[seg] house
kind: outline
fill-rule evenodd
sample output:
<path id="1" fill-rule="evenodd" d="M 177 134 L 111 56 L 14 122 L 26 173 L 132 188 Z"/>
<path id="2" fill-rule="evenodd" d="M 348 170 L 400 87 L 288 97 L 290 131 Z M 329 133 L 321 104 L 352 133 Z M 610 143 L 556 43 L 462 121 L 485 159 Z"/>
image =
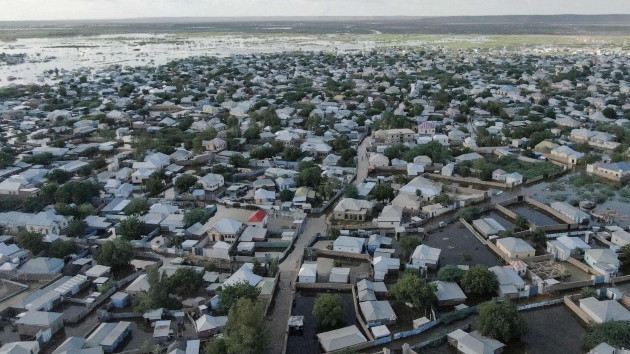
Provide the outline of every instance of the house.
<path id="1" fill-rule="evenodd" d="M 457 329 L 447 335 L 447 339 L 448 343 L 457 348 L 457 351 L 464 354 L 500 354 L 503 352 L 505 345 L 497 340 L 481 335 L 479 332 L 475 331 L 467 333 L 461 329 Z"/>
<path id="2" fill-rule="evenodd" d="M 64 266 L 64 260 L 56 258 L 41 257 L 37 257 L 29 260 L 18 270 L 22 274 L 56 274 L 61 273 Z"/>
<path id="3" fill-rule="evenodd" d="M 400 143 L 413 142 L 415 134 L 413 130 L 405 128 L 399 129 L 391 129 L 383 131 L 381 134 L 376 134 L 380 132 L 375 132 L 375 137 L 382 137 L 384 141 L 389 144 L 396 144 Z"/>
<path id="4" fill-rule="evenodd" d="M 583 153 L 575 151 L 567 146 L 563 145 L 555 148 L 551 150 L 549 156 L 550 158 L 563 163 L 575 165 L 584 157 Z"/>
<path id="5" fill-rule="evenodd" d="M 587 249 L 584 254 L 584 262 L 597 271 L 604 275 L 608 278 L 615 276 L 617 274 L 620 264 L 617 254 L 611 249 Z"/>
<path id="6" fill-rule="evenodd" d="M 390 205 L 386 205 L 383 209 L 381 213 L 376 220 L 377 226 L 383 229 L 387 228 L 390 229 L 398 227 L 401 224 L 403 215 L 403 208 L 400 206 Z"/>
<path id="7" fill-rule="evenodd" d="M 369 160 L 369 166 L 372 168 L 385 167 L 389 166 L 389 157 L 388 159 L 385 155 L 378 153 L 374 153 L 370 155 Z"/>
<path id="8" fill-rule="evenodd" d="M 587 173 L 606 179 L 613 181 L 618 182 L 624 183 L 630 179 L 630 163 L 623 161 L 622 162 L 610 163 L 603 163 L 587 164 Z"/>
<path id="9" fill-rule="evenodd" d="M 254 197 L 255 203 L 260 205 L 261 204 L 271 204 L 275 203 L 275 200 L 276 196 L 275 192 L 267 190 L 267 189 L 260 188 L 256 190 L 255 189 Z"/>
<path id="10" fill-rule="evenodd" d="M 430 122 L 429 121 L 418 124 L 417 130 L 418 128 L 418 134 L 421 135 L 426 135 L 431 136 L 435 135 L 436 131 L 437 124 L 434 122 Z"/>
<path id="11" fill-rule="evenodd" d="M 401 207 L 405 211 L 409 213 L 416 214 L 420 211 L 420 197 L 414 194 L 400 193 L 391 201 L 391 205 L 394 206 Z"/>
<path id="12" fill-rule="evenodd" d="M 339 236 L 333 243 L 333 250 L 337 252 L 353 253 L 357 254 L 361 254 L 365 245 L 365 239 L 361 238 L 346 236 Z"/>
<path id="13" fill-rule="evenodd" d="M 227 149 L 227 142 L 224 140 L 220 138 L 214 138 L 214 139 L 207 141 L 209 140 L 203 140 L 202 142 L 202 146 L 208 151 L 218 152 Z"/>
<path id="14" fill-rule="evenodd" d="M 503 267 L 499 266 L 495 266 L 488 269 L 496 275 L 499 286 L 498 292 L 500 296 L 511 298 L 518 297 L 521 291 L 525 289 L 526 284 L 524 280 L 520 277 L 517 271 L 510 266 Z"/>
<path id="15" fill-rule="evenodd" d="M 366 221 L 368 217 L 372 215 L 372 212 L 374 205 L 373 203 L 369 201 L 350 198 L 344 198 L 335 206 L 334 211 L 334 218 L 338 220 L 345 220 Z"/>
<path id="16" fill-rule="evenodd" d="M 239 239 L 240 242 L 265 242 L 267 239 L 267 229 L 263 227 L 248 225 L 244 230 Z"/>
<path id="17" fill-rule="evenodd" d="M 485 237 L 488 238 L 492 236 L 496 236 L 500 233 L 507 230 L 493 218 L 483 218 L 472 221 L 473 227 Z"/>
<path id="18" fill-rule="evenodd" d="M 368 327 L 379 325 L 393 324 L 397 321 L 397 317 L 391 306 L 388 301 L 364 301 L 359 304 L 360 309 L 363 317 Z"/>
<path id="19" fill-rule="evenodd" d="M 341 283 L 345 284 L 348 283 L 350 271 L 350 268 L 334 267 L 331 270 L 329 277 L 329 282 L 332 283 Z"/>
<path id="20" fill-rule="evenodd" d="M 38 354 L 40 350 L 39 341 L 21 341 L 19 342 L 13 342 L 4 344 L 0 349 L 0 354 Z"/>
<path id="21" fill-rule="evenodd" d="M 210 173 L 198 179 L 198 182 L 203 186 L 204 190 L 209 191 L 215 191 L 220 188 L 224 186 L 224 179 L 223 175 Z"/>
<path id="22" fill-rule="evenodd" d="M 611 242 L 616 245 L 622 247 L 626 245 L 630 244 L 630 233 L 627 232 L 623 230 L 616 230 L 611 233 Z"/>
<path id="23" fill-rule="evenodd" d="M 171 326 L 171 320 L 157 320 L 153 325 L 154 329 L 153 334 L 153 340 L 157 343 L 164 343 L 170 340 L 173 334 L 170 328 Z"/>
<path id="24" fill-rule="evenodd" d="M 298 278 L 300 283 L 316 283 L 317 281 L 317 264 L 315 263 L 306 263 L 301 266 L 301 267 L 298 274 Z"/>
<path id="25" fill-rule="evenodd" d="M 320 345 L 325 352 L 331 352 L 336 351 L 359 344 L 367 342 L 367 340 L 355 324 L 351 326 L 317 334 L 317 337 Z"/>
<path id="26" fill-rule="evenodd" d="M 524 258 L 531 257 L 535 256 L 535 249 L 525 241 L 519 238 L 509 237 L 498 239 L 496 243 L 497 247 L 509 257 L 514 259 L 515 258 Z"/>
<path id="27" fill-rule="evenodd" d="M 400 267 L 400 258 L 392 258 L 389 256 L 377 256 L 375 251 L 375 255 L 372 261 L 372 265 L 374 270 L 374 280 L 379 281 L 384 280 L 387 274 L 391 271 L 398 271 Z"/>
<path id="28" fill-rule="evenodd" d="M 262 210 L 258 210 L 251 214 L 251 215 L 246 222 L 247 225 L 255 227 L 264 228 L 267 226 L 268 216 L 268 214 Z"/>
<path id="29" fill-rule="evenodd" d="M 62 313 L 39 311 L 28 311 L 28 312 L 21 314 L 16 322 L 18 332 L 20 336 L 31 338 L 36 336 L 37 333 L 41 331 L 50 331 L 51 336 L 55 334 L 64 327 Z"/>
<path id="30" fill-rule="evenodd" d="M 433 248 L 423 244 L 416 247 L 414 251 L 411 256 L 411 264 L 408 265 L 413 268 L 430 268 L 434 269 L 438 267 L 441 251 L 441 249 Z"/>
<path id="31" fill-rule="evenodd" d="M 290 190 L 291 188 L 295 188 L 297 185 L 294 179 L 290 177 L 277 177 L 275 181 L 277 187 L 279 191 Z"/>
<path id="32" fill-rule="evenodd" d="M 86 339 L 81 337 L 68 337 L 65 341 L 58 346 L 51 354 L 103 354 L 103 350 L 100 346 L 93 348 L 86 348 Z"/>
<path id="33" fill-rule="evenodd" d="M 439 306 L 452 306 L 460 304 L 466 301 L 467 297 L 458 285 L 454 282 L 434 281 L 433 284 L 437 287 L 436 294 L 437 300 Z"/>
<path id="34" fill-rule="evenodd" d="M 51 209 L 34 214 L 13 211 L 0 213 L 0 224 L 10 231 L 16 233 L 21 229 L 26 229 L 27 231 L 31 231 L 43 234 L 59 234 L 69 226 L 69 219 L 61 215 L 57 215 L 55 209 Z"/>
<path id="35" fill-rule="evenodd" d="M 101 346 L 104 352 L 108 354 L 115 352 L 128 336 L 131 335 L 131 322 L 122 321 L 120 322 L 102 323 L 88 337 L 86 343 L 86 347 L 94 347 Z"/>
<path id="36" fill-rule="evenodd" d="M 212 247 L 208 248 L 204 248 L 203 251 L 204 256 L 210 258 L 215 259 L 219 259 L 232 260 L 229 253 L 232 248 L 231 244 L 221 241 L 217 241 Z"/>
<path id="37" fill-rule="evenodd" d="M 592 248 L 579 237 L 571 237 L 564 235 L 553 240 L 547 242 L 547 252 L 553 255 L 557 259 L 565 261 L 571 256 L 577 254 L 581 250 L 591 249 Z"/>
<path id="38" fill-rule="evenodd" d="M 600 323 L 616 321 L 630 321 L 630 311 L 627 309 L 616 300 L 599 300 L 593 297 L 589 297 L 584 299 L 579 300 L 579 307 L 596 323 Z"/>
<path id="39" fill-rule="evenodd" d="M 244 228 L 244 224 L 238 221 L 228 218 L 224 218 L 217 221 L 213 226 L 208 229 L 208 235 L 212 241 L 224 241 L 230 243 L 232 243 L 236 241 L 242 232 Z"/>
<path id="40" fill-rule="evenodd" d="M 250 263 L 246 263 L 223 283 L 223 286 L 229 286 L 240 283 L 245 283 L 249 284 L 253 286 L 257 286 L 263 279 L 262 277 L 255 274 L 252 269 L 253 265 Z"/>
<path id="41" fill-rule="evenodd" d="M 468 153 L 460 155 L 455 157 L 455 162 L 458 163 L 464 162 L 467 161 L 472 161 L 480 159 L 483 159 L 483 156 L 478 153 L 474 152 L 470 153 Z"/>
<path id="42" fill-rule="evenodd" d="M 579 224 L 587 224 L 590 220 L 590 216 L 586 213 L 577 208 L 572 206 L 569 204 L 562 202 L 551 202 L 550 207 L 575 222 Z"/>
<path id="43" fill-rule="evenodd" d="M 227 316 L 213 316 L 206 314 L 202 314 L 195 322 L 197 334 L 200 338 L 209 337 L 221 332 L 227 323 Z"/>

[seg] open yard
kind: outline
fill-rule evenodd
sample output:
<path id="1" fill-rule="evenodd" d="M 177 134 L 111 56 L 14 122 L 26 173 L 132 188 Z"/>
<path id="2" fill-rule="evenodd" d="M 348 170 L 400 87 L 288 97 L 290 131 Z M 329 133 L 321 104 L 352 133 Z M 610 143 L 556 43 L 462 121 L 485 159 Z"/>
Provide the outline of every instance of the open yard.
<path id="1" fill-rule="evenodd" d="M 532 207 L 527 204 L 518 204 L 507 207 L 512 211 L 524 217 L 531 222 L 539 226 L 544 226 L 557 224 L 562 223 L 561 221 L 556 219 L 540 210 L 536 209 Z"/>

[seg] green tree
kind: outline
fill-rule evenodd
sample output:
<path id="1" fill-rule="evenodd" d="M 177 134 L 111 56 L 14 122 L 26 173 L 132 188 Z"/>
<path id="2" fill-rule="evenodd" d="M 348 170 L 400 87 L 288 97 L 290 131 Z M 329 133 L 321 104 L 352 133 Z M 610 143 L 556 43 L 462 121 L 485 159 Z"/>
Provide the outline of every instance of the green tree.
<path id="1" fill-rule="evenodd" d="M 316 298 L 313 309 L 313 315 L 320 323 L 324 327 L 336 328 L 343 324 L 343 317 L 344 305 L 341 297 L 336 294 L 321 294 Z"/>
<path id="2" fill-rule="evenodd" d="M 70 237 L 81 237 L 85 235 L 85 231 L 88 226 L 86 222 L 81 219 L 76 218 L 70 223 L 67 231 L 67 235 Z"/>
<path id="3" fill-rule="evenodd" d="M 290 146 L 287 146 L 284 150 L 282 155 L 282 159 L 286 161 L 290 161 L 293 162 L 297 161 L 303 157 L 302 152 L 299 148 Z"/>
<path id="4" fill-rule="evenodd" d="M 630 347 L 630 322 L 626 321 L 613 321 L 592 325 L 587 328 L 587 332 L 584 338 L 584 346 L 588 351 L 601 343 L 605 342 L 612 346 L 619 348 L 626 348 Z"/>
<path id="5" fill-rule="evenodd" d="M 35 213 L 39 212 L 43 210 L 44 206 L 40 200 L 40 198 L 33 197 L 30 197 L 26 198 L 22 206 L 22 211 L 28 213 Z"/>
<path id="6" fill-rule="evenodd" d="M 506 343 L 513 339 L 521 336 L 527 332 L 527 323 L 520 313 L 519 313 L 515 304 L 508 300 L 500 302 L 493 300 L 479 305 L 479 314 L 480 330 L 483 335 L 491 337 L 500 341 Z"/>
<path id="7" fill-rule="evenodd" d="M 415 308 L 422 307 L 428 307 L 436 301 L 436 289 L 434 285 L 428 283 L 414 272 L 410 271 L 406 271 L 390 289 L 390 292 L 395 299 L 399 301 L 412 304 Z"/>
<path id="8" fill-rule="evenodd" d="M 391 185 L 390 183 L 381 183 L 377 185 L 372 189 L 371 193 L 374 198 L 378 201 L 386 202 L 394 198 L 395 196 L 394 190 Z"/>
<path id="9" fill-rule="evenodd" d="M 82 204 L 90 202 L 92 198 L 99 195 L 99 187 L 90 181 L 69 181 L 58 188 L 55 194 L 55 199 L 58 203 L 75 204 Z"/>
<path id="10" fill-rule="evenodd" d="M 147 192 L 152 195 L 155 195 L 159 193 L 164 189 L 165 185 L 163 179 L 164 177 L 163 170 L 158 170 L 150 175 L 148 179 L 146 180 L 145 185 Z"/>
<path id="11" fill-rule="evenodd" d="M 186 267 L 180 267 L 168 279 L 168 287 L 169 293 L 174 293 L 180 296 L 188 297 L 194 295 L 202 285 L 204 272 L 197 272 L 194 268 Z"/>
<path id="12" fill-rule="evenodd" d="M 464 207 L 457 212 L 457 216 L 462 219 L 463 219 L 468 222 L 470 222 L 474 219 L 479 215 L 479 209 L 478 209 L 474 207 Z"/>
<path id="13" fill-rule="evenodd" d="M 142 235 L 143 224 L 138 217 L 134 216 L 129 216 L 123 220 L 118 224 L 117 231 L 118 235 L 126 239 L 131 240 L 140 239 Z"/>
<path id="14" fill-rule="evenodd" d="M 114 268 L 128 265 L 131 260 L 134 256 L 134 252 L 133 247 L 130 242 L 122 238 L 118 238 L 113 241 L 108 241 L 103 244 L 97 254 L 96 259 L 99 264 L 105 265 Z"/>
<path id="15" fill-rule="evenodd" d="M 234 154 L 229 157 L 229 164 L 234 166 L 235 167 L 239 168 L 240 167 L 245 167 L 249 165 L 249 160 L 247 159 L 242 155 L 237 153 L 238 154 Z"/>
<path id="16" fill-rule="evenodd" d="M 243 137 L 249 140 L 259 139 L 260 135 L 258 126 L 252 125 L 243 133 Z"/>
<path id="17" fill-rule="evenodd" d="M 200 223 L 204 223 L 208 219 L 209 215 L 204 208 L 196 208 L 187 212 L 184 216 L 184 222 L 186 227 L 189 227 L 193 225 L 198 222 Z"/>
<path id="18" fill-rule="evenodd" d="M 529 223 L 527 219 L 521 215 L 517 215 L 516 219 L 515 220 L 515 224 L 518 228 L 522 229 L 526 229 L 528 227 Z"/>
<path id="19" fill-rule="evenodd" d="M 531 235 L 532 242 L 538 247 L 543 247 L 545 246 L 547 241 L 547 237 L 546 233 L 543 229 L 537 228 L 536 229 L 532 231 L 530 235 Z"/>
<path id="20" fill-rule="evenodd" d="M 145 199 L 134 199 L 129 202 L 129 204 L 124 208 L 124 212 L 126 216 L 135 215 L 141 215 L 148 211 L 149 209 L 149 205 L 147 200 Z"/>
<path id="21" fill-rule="evenodd" d="M 617 118 L 617 114 L 614 108 L 610 107 L 606 107 L 602 112 L 602 113 L 606 118 L 613 119 Z"/>
<path id="22" fill-rule="evenodd" d="M 241 298 L 230 310 L 228 314 L 228 320 L 223 332 L 223 339 L 225 343 L 225 354 L 253 354 L 264 353 L 268 347 L 268 334 L 264 319 L 264 309 L 262 304 L 251 300 L 247 298 Z"/>
<path id="23" fill-rule="evenodd" d="M 358 190 L 356 186 L 353 183 L 349 183 L 344 189 L 344 193 L 345 197 L 354 199 L 358 198 Z"/>
<path id="24" fill-rule="evenodd" d="M 68 240 L 62 240 L 58 239 L 53 242 L 50 247 L 49 252 L 52 257 L 64 259 L 66 257 L 72 254 L 76 254 L 78 250 L 78 245 L 74 241 Z"/>
<path id="25" fill-rule="evenodd" d="M 466 294 L 475 295 L 481 295 L 490 293 L 496 291 L 498 288 L 498 281 L 496 275 L 483 265 L 478 265 L 469 269 L 464 275 L 461 280 L 461 285 L 462 289 Z"/>
<path id="26" fill-rule="evenodd" d="M 295 182 L 296 182 L 298 186 L 306 186 L 314 188 L 318 187 L 320 183 L 321 179 L 321 169 L 317 166 L 312 166 L 314 167 L 309 167 L 301 170 L 295 178 Z"/>
<path id="27" fill-rule="evenodd" d="M 405 234 L 401 236 L 399 243 L 400 246 L 403 251 L 403 258 L 408 260 L 410 256 L 416 248 L 418 246 L 421 244 L 420 239 L 416 236 Z"/>
<path id="28" fill-rule="evenodd" d="M 442 281 L 453 282 L 460 282 L 464 275 L 465 271 L 457 266 L 455 265 L 448 265 L 443 267 L 438 271 L 437 275 L 438 279 Z"/>
<path id="29" fill-rule="evenodd" d="M 133 307 L 136 312 L 146 312 L 150 310 L 159 308 L 176 309 L 181 308 L 181 303 L 176 299 L 169 295 L 169 279 L 164 272 L 161 276 L 156 266 L 151 266 L 147 268 L 147 280 L 149 284 L 149 290 L 144 294 L 140 294 L 133 299 Z"/>
<path id="30" fill-rule="evenodd" d="M 195 176 L 191 174 L 182 174 L 182 175 L 178 177 L 175 181 L 174 185 L 177 191 L 181 193 L 183 193 L 187 192 L 193 187 L 196 185 L 198 180 L 197 176 Z"/>
<path id="31" fill-rule="evenodd" d="M 34 255 L 38 254 L 45 249 L 45 245 L 43 239 L 43 235 L 37 232 L 31 231 L 27 231 L 23 230 L 18 233 L 17 237 L 16 242 L 20 248 L 29 250 Z"/>
<path id="32" fill-rule="evenodd" d="M 280 193 L 280 200 L 284 202 L 292 201 L 294 197 L 294 192 L 293 192 L 290 190 L 282 190 Z"/>
<path id="33" fill-rule="evenodd" d="M 58 169 L 53 169 L 53 170 L 49 172 L 46 176 L 47 179 L 61 185 L 62 184 L 66 182 L 70 179 L 72 175 L 64 170 Z"/>
<path id="34" fill-rule="evenodd" d="M 219 300 L 217 307 L 217 312 L 222 313 L 228 313 L 233 304 L 235 304 L 240 298 L 245 298 L 253 302 L 257 301 L 258 297 L 260 294 L 260 289 L 253 286 L 248 283 L 243 282 L 228 286 L 224 287 L 222 291 L 218 292 Z"/>
<path id="35" fill-rule="evenodd" d="M 452 198 L 445 193 L 441 193 L 441 194 L 435 197 L 432 201 L 433 203 L 440 204 L 445 207 L 451 206 L 453 203 L 453 202 Z"/>

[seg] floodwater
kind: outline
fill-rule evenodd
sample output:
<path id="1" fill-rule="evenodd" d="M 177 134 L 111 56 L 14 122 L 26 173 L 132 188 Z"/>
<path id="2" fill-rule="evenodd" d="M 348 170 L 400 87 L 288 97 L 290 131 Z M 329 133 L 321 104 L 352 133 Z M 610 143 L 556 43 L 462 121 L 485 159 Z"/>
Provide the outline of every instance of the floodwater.
<path id="1" fill-rule="evenodd" d="M 304 315 L 304 320 L 303 335 L 297 335 L 293 334 L 288 337 L 286 353 L 317 354 L 321 353 L 316 335 L 319 332 L 324 332 L 328 330 L 318 330 L 318 322 L 312 314 L 313 307 L 316 297 L 316 293 L 299 292 L 295 300 L 295 305 L 292 311 L 293 316 Z M 341 327 L 356 325 L 359 327 L 356 319 L 352 297 L 351 293 L 337 293 L 342 298 L 344 305 L 344 323 Z"/>
<path id="2" fill-rule="evenodd" d="M 10 65 L 0 64 L 0 87 L 13 83 L 17 84 L 40 83 L 52 84 L 56 80 L 50 75 L 44 75 L 44 72 L 57 69 L 71 71 L 83 67 L 99 69 L 112 65 L 132 66 L 161 65 L 173 60 L 194 56 L 226 56 L 240 54 L 272 53 L 294 51 L 329 51 L 334 52 L 367 51 L 375 49 L 375 43 L 367 36 L 357 36 L 350 40 L 341 41 L 334 36 L 326 35 L 283 36 L 247 35 L 219 35 L 207 36 L 163 34 L 123 34 L 119 35 L 81 36 L 62 38 L 39 38 L 19 39 L 13 42 L 0 42 L 0 51 L 9 54 L 27 54 L 25 63 Z M 9 81 L 10 75 L 16 79 Z"/>
<path id="3" fill-rule="evenodd" d="M 451 223 L 444 228 L 428 235 L 423 243 L 428 246 L 441 249 L 440 262 L 441 267 L 451 264 L 459 265 L 464 264 L 468 264 L 472 266 L 480 264 L 490 267 L 500 264 L 495 255 L 485 246 L 467 229 L 459 223 Z M 465 262 L 461 259 L 463 254 L 467 254 L 471 257 L 469 262 Z"/>
<path id="4" fill-rule="evenodd" d="M 509 206 L 508 208 L 518 214 L 524 217 L 528 220 L 539 226 L 555 225 L 563 222 L 557 220 L 541 211 L 535 209 L 527 205 L 519 204 L 520 205 Z"/>

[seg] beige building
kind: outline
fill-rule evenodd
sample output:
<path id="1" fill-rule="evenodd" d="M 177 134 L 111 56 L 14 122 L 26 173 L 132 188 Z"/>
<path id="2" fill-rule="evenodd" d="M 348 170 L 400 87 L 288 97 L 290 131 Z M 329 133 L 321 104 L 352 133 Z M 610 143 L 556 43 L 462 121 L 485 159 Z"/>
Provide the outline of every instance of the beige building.
<path id="1" fill-rule="evenodd" d="M 531 257 L 535 256 L 535 249 L 525 241 L 519 238 L 509 237 L 505 237 L 507 238 L 498 239 L 496 243 L 497 247 L 504 253 L 509 257 L 514 259 Z"/>

